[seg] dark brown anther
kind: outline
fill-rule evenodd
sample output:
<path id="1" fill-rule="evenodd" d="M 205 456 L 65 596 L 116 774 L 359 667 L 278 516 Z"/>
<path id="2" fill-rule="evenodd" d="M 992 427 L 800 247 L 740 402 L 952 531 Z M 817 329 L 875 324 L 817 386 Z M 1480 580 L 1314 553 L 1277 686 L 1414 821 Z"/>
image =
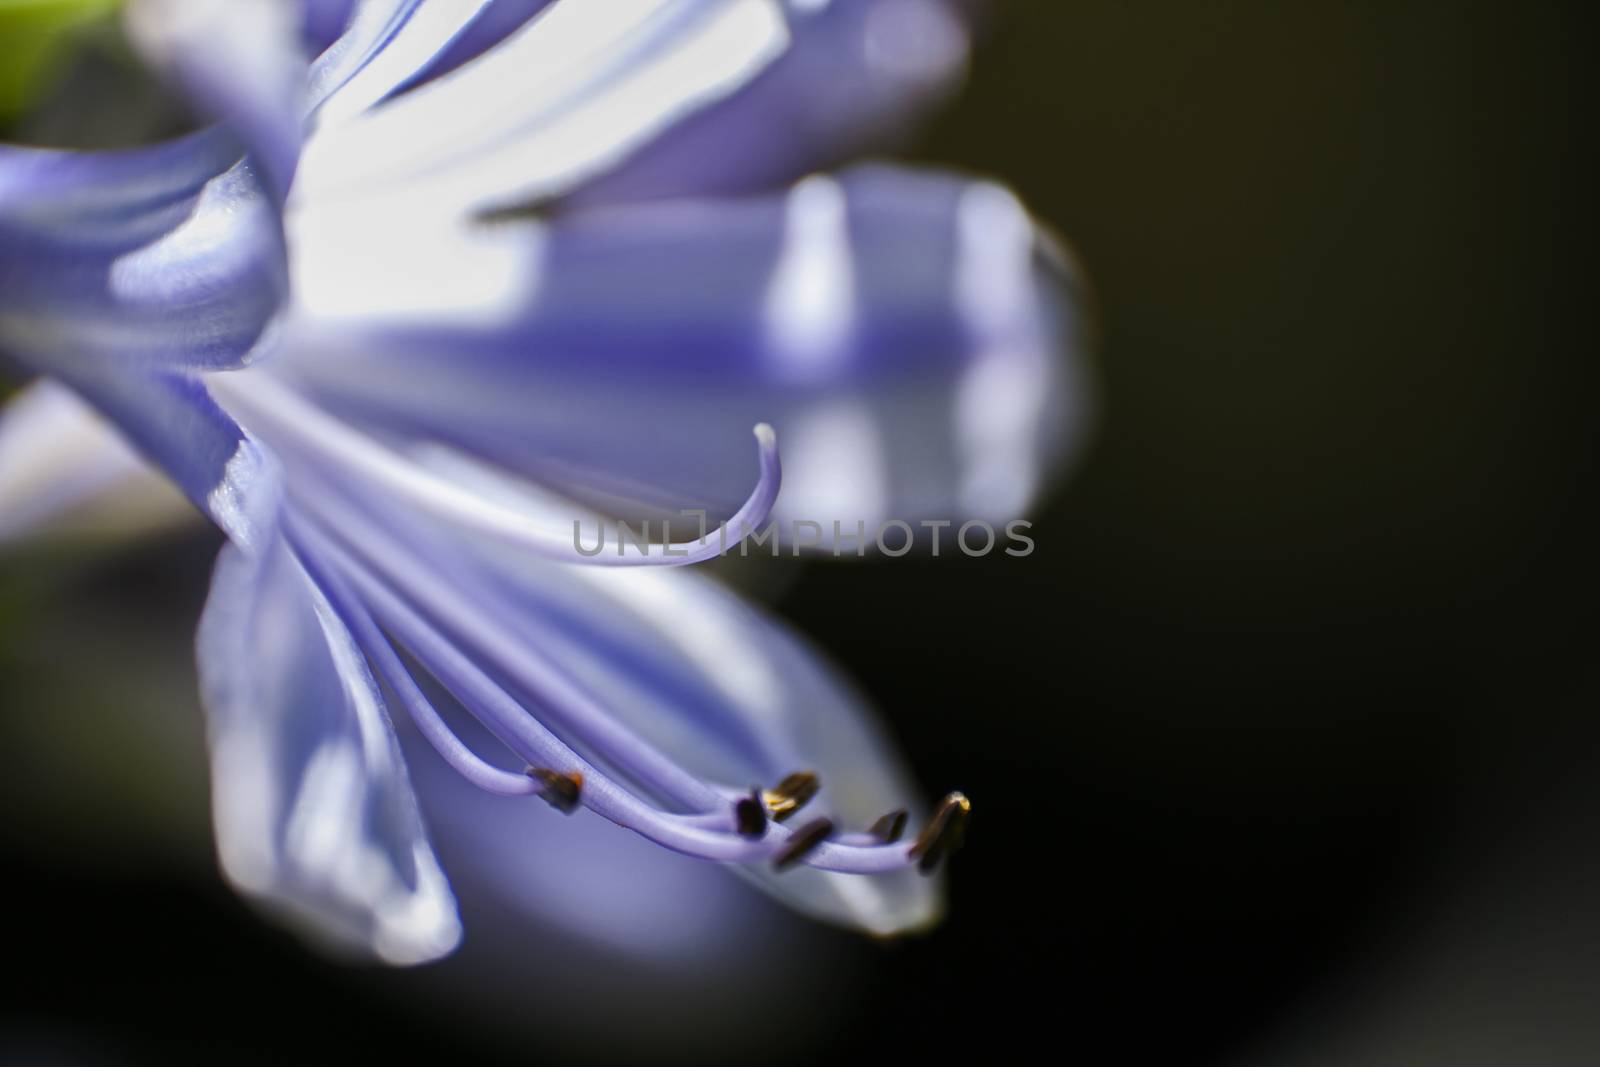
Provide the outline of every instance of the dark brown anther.
<path id="1" fill-rule="evenodd" d="M 782 871 L 798 863 L 818 847 L 833 833 L 834 825 L 828 818 L 819 818 L 806 823 L 794 831 L 789 841 L 773 858 L 773 866 L 775 870 Z"/>
<path id="2" fill-rule="evenodd" d="M 565 773 L 543 768 L 529 767 L 526 772 L 531 777 L 537 780 L 543 787 L 540 796 L 555 809 L 565 814 L 569 814 L 577 808 L 580 799 L 583 782 L 583 777 L 579 772 Z"/>
<path id="3" fill-rule="evenodd" d="M 759 788 L 753 788 L 750 795 L 737 801 L 734 808 L 736 833 L 746 837 L 759 838 L 764 834 L 767 826 L 767 814 Z"/>
<path id="4" fill-rule="evenodd" d="M 908 818 L 908 812 L 901 808 L 881 816 L 869 829 L 870 834 L 887 844 L 896 842 L 902 837 Z"/>
<path id="5" fill-rule="evenodd" d="M 959 849 L 963 843 L 965 830 L 971 811 L 971 802 L 961 792 L 952 792 L 942 802 L 909 851 L 909 856 L 919 859 L 919 868 L 925 875 L 935 870 L 943 858 Z"/>
<path id="6" fill-rule="evenodd" d="M 780 822 L 785 821 L 815 797 L 820 788 L 820 780 L 813 772 L 797 772 L 787 776 L 772 789 L 764 792 L 763 799 L 773 818 Z"/>

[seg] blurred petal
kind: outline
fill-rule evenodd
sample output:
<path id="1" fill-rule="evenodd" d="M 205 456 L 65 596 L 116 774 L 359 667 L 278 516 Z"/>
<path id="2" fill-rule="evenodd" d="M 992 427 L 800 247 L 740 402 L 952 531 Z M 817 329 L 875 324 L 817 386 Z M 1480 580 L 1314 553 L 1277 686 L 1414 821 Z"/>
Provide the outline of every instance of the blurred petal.
<path id="1" fill-rule="evenodd" d="M 375 195 L 414 183 L 463 210 L 490 210 L 566 194 L 583 203 L 753 190 L 782 184 L 896 133 L 956 83 L 966 68 L 967 30 L 953 0 L 711 0 L 616 0 L 605 7 L 504 0 L 479 12 L 479 0 L 465 0 L 449 10 L 465 28 L 443 49 L 438 31 L 425 35 L 426 48 L 388 46 L 368 70 L 385 69 L 363 92 L 345 91 L 327 105 L 344 117 L 359 115 L 397 87 L 397 74 L 411 68 L 414 82 L 435 79 L 310 145 L 302 194 L 312 199 Z"/>
<path id="2" fill-rule="evenodd" d="M 0 409 L 0 545 L 27 538 L 69 535 L 104 537 L 126 536 L 169 525 L 194 513 L 163 476 L 143 461 L 110 425 L 67 388 L 45 379 L 28 386 Z"/>
<path id="3" fill-rule="evenodd" d="M 336 411 L 401 446 L 440 441 L 616 514 L 699 506 L 726 517 L 744 496 L 750 475 L 741 443 L 757 420 L 779 431 L 786 473 L 778 514 L 820 522 L 982 518 L 1001 523 L 1015 518 L 1084 434 L 1088 401 L 1074 278 L 1069 266 L 1009 193 L 986 182 L 870 167 L 836 179 L 810 178 L 785 196 L 720 201 L 676 201 L 590 211 L 544 222 L 464 223 L 418 203 L 402 236 L 379 209 L 304 210 L 290 220 L 298 287 L 282 359 L 273 365 Z"/>
<path id="4" fill-rule="evenodd" d="M 472 60 L 518 31 L 524 24 L 551 4 L 555 0 L 489 0 L 477 18 L 431 63 L 417 74 L 402 90 L 443 75 Z"/>
<path id="5" fill-rule="evenodd" d="M 287 193 L 301 148 L 306 60 L 294 6 L 281 0 L 128 0 L 125 18 L 130 36 L 150 63 L 173 79 L 206 118 L 228 121 L 251 150 L 280 202 Z"/>
<path id="6" fill-rule="evenodd" d="M 159 468 L 204 513 L 236 543 L 248 547 L 259 547 L 269 535 L 280 492 L 276 465 L 214 401 L 201 381 L 176 373 L 152 372 L 137 374 L 61 373 L 61 379 L 106 417 L 145 458 Z"/>
<path id="7" fill-rule="evenodd" d="M 612 165 L 689 114 L 740 89 L 788 48 L 790 34 L 778 0 L 609 0 L 605 4 L 561 3 L 474 61 L 347 122 L 321 127 L 307 145 L 296 196 L 316 201 L 364 199 L 407 189 L 468 212 L 502 208 L 562 191 Z M 376 101 L 368 92 L 359 101 Z"/>
<path id="8" fill-rule="evenodd" d="M 341 32 L 310 66 L 306 105 L 313 111 L 355 76 L 381 51 L 393 35 L 422 4 L 424 0 L 336 0 L 345 17 Z"/>
<path id="9" fill-rule="evenodd" d="M 790 48 L 743 89 L 691 115 L 570 195 L 570 202 L 586 204 L 676 196 L 724 194 L 774 188 L 836 163 L 865 148 L 881 148 L 906 134 L 916 118 L 955 89 L 966 70 L 969 37 L 957 3 L 947 0 L 786 0 L 793 41 Z"/>
<path id="10" fill-rule="evenodd" d="M 351 18 L 356 0 L 301 0 L 301 32 L 309 54 L 318 55 L 335 42 L 344 32 Z"/>
<path id="11" fill-rule="evenodd" d="M 199 633 L 198 656 L 213 762 L 212 786 L 219 855 L 228 877 L 244 891 L 282 909 L 326 939 L 397 964 L 424 962 L 450 952 L 459 939 L 459 924 L 450 890 L 427 841 L 396 740 L 365 662 L 345 629 L 280 536 L 254 554 L 230 546 L 223 551 Z"/>
<path id="12" fill-rule="evenodd" d="M 122 372 L 137 366 L 231 366 L 246 360 L 274 315 L 287 288 L 282 237 L 278 219 L 248 164 L 238 164 L 238 143 L 218 129 L 157 146 L 129 151 L 82 153 L 0 146 L 0 349 L 46 374 L 66 365 Z"/>
<path id="13" fill-rule="evenodd" d="M 357 5 L 353 22 L 345 38 L 323 57 L 312 77 L 319 89 L 317 96 L 318 123 L 327 125 L 369 110 L 431 66 L 480 16 L 491 0 L 451 0 L 447 2 L 371 0 Z"/>

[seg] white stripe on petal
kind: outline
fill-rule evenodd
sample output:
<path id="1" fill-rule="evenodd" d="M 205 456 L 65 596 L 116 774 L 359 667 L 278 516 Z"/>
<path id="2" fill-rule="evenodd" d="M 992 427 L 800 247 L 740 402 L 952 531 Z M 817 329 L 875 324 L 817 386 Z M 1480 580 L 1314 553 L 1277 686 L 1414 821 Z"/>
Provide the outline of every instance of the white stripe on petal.
<path id="1" fill-rule="evenodd" d="M 668 0 L 610 0 L 603 4 L 557 4 L 476 61 L 364 115 L 312 136 L 296 193 L 308 200 L 370 196 L 405 186 L 464 210 L 488 210 L 555 193 L 611 164 L 690 111 L 727 95 L 756 75 L 788 47 L 789 34 L 781 11 L 772 0 L 719 0 L 710 4 Z"/>
<path id="2" fill-rule="evenodd" d="M 788 196 L 783 250 L 769 284 L 766 313 L 771 350 L 785 372 L 800 380 L 832 377 L 848 352 L 847 346 L 855 323 L 854 287 L 855 277 L 845 196 L 835 179 L 816 175 L 797 184 Z"/>
<path id="3" fill-rule="evenodd" d="M 292 914 L 311 935 L 336 945 L 366 951 L 394 964 L 419 963 L 448 953 L 459 940 L 460 929 L 451 892 L 426 839 L 403 761 L 371 675 L 352 639 L 284 540 L 277 538 L 249 553 L 229 545 L 219 562 L 199 632 L 197 651 L 212 757 L 212 789 L 218 852 L 225 872 L 240 888 Z"/>
<path id="4" fill-rule="evenodd" d="M 543 272 L 542 226 L 527 221 L 514 228 L 478 224 L 455 213 L 435 210 L 425 201 L 410 202 L 401 216 L 406 224 L 397 226 L 393 202 L 298 205 L 287 218 L 296 311 L 315 326 L 341 321 L 364 324 L 376 317 L 399 324 L 417 322 L 489 329 L 510 321 L 537 298 Z"/>
<path id="5" fill-rule="evenodd" d="M 443 52 L 481 13 L 492 0 L 451 0 L 445 3 L 423 3 L 378 53 L 318 107 L 317 118 L 319 124 L 336 123 L 360 114 L 378 103 Z"/>
<path id="6" fill-rule="evenodd" d="M 880 427 L 879 412 L 862 399 L 847 396 L 798 409 L 785 420 L 786 454 L 794 457 L 788 461 L 782 501 L 782 514 L 822 522 L 841 522 L 842 553 L 855 554 L 856 522 L 865 522 L 865 538 L 870 542 L 879 525 L 891 517 L 888 512 L 891 499 L 889 463 Z M 833 544 L 831 528 L 823 532 L 823 544 Z"/>

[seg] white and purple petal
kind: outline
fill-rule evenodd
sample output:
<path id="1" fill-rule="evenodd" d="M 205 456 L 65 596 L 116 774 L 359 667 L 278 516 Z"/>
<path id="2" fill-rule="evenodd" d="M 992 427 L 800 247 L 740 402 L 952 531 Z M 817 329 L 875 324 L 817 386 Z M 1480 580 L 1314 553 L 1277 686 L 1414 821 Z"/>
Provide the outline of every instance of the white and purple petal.
<path id="1" fill-rule="evenodd" d="M 691 114 L 742 89 L 789 48 L 791 32 L 778 0 L 609 0 L 604 4 L 558 3 L 471 62 L 368 111 L 351 114 L 346 121 L 322 125 L 307 144 L 297 195 L 317 203 L 416 193 L 468 213 L 504 208 L 566 191 L 617 163 Z M 375 103 L 382 97 L 367 91 L 356 102 Z"/>
<path id="2" fill-rule="evenodd" d="M 880 150 L 903 138 L 921 116 L 955 90 L 965 73 L 970 40 L 961 4 L 950 0 L 785 0 L 792 45 L 743 89 L 692 113 L 633 152 L 616 167 L 590 180 L 565 198 L 572 205 L 687 196 L 723 195 L 780 187 L 818 169 L 828 168 L 866 149 Z"/>
<path id="3" fill-rule="evenodd" d="M 541 653 L 564 665 L 622 722 L 702 778 L 747 789 L 754 783 L 770 787 L 797 770 L 817 773 L 822 790 L 791 826 L 825 815 L 842 831 L 864 830 L 890 811 L 909 808 L 918 826 L 921 794 L 866 703 L 796 634 L 710 580 L 683 570 L 623 571 L 554 566 L 537 568 L 502 560 L 493 572 L 507 576 L 525 632 L 540 635 Z M 735 868 L 789 905 L 818 918 L 883 935 L 919 929 L 936 921 L 943 905 L 940 883 L 908 868 L 876 875 L 842 874 L 804 866 L 781 872 L 762 862 Z"/>
<path id="4" fill-rule="evenodd" d="M 161 145 L 124 151 L 91 153 L 0 146 L 0 351 L 46 374 L 61 360 L 83 367 L 97 362 L 107 373 L 132 373 L 144 368 L 221 367 L 245 362 L 277 312 L 288 287 L 280 222 L 252 167 L 239 161 L 238 141 L 220 127 Z"/>
<path id="5" fill-rule="evenodd" d="M 573 3 L 466 0 L 426 19 L 434 27 L 401 48 L 409 25 L 424 21 L 425 5 L 403 23 L 370 66 L 384 71 L 323 108 L 351 121 L 321 131 L 309 146 L 303 197 L 345 200 L 389 194 L 398 186 L 422 184 L 431 196 L 468 211 L 494 210 L 562 196 L 583 203 L 748 191 L 781 185 L 896 134 L 957 84 L 964 71 L 969 39 L 960 4 L 947 0 L 617 0 L 602 7 Z"/>
<path id="6" fill-rule="evenodd" d="M 430 743 L 474 785 L 487 773 L 511 779 L 527 767 L 562 769 L 581 784 L 550 802 L 565 809 L 577 803 L 674 851 L 729 862 L 786 903 L 816 917 L 885 935 L 920 928 L 937 919 L 940 884 L 913 871 L 908 842 L 886 844 L 862 833 L 888 812 L 915 807 L 919 795 L 868 709 L 800 639 L 712 582 L 680 569 L 625 573 L 547 561 L 491 544 L 403 509 L 358 485 L 313 485 L 290 474 L 296 490 L 292 536 L 318 564 L 315 575 L 343 616 L 356 620 L 351 631 L 415 717 L 417 694 L 378 635 L 380 628 L 485 727 L 460 732 L 478 749 L 466 757 L 440 741 L 429 711 L 417 721 Z M 797 770 L 817 773 L 823 786 L 802 820 L 747 837 L 735 833 L 735 802 L 755 785 L 773 786 Z M 803 822 L 828 817 L 839 834 L 806 858 L 810 865 L 776 872 L 771 863 Z M 556 817 L 542 804 L 525 808 L 529 819 Z"/>
<path id="7" fill-rule="evenodd" d="M 399 965 L 428 961 L 452 951 L 461 936 L 453 898 L 424 831 L 400 751 L 367 666 L 349 633 L 285 540 L 276 534 L 252 552 L 231 545 L 222 552 L 198 638 L 198 657 L 212 759 L 213 804 L 219 854 L 226 874 L 242 890 L 289 915 L 319 939 Z"/>
<path id="8" fill-rule="evenodd" d="M 326 129 L 344 120 L 364 113 L 425 73 L 481 16 L 493 0 L 365 0 L 355 5 L 348 30 L 314 65 L 311 76 L 312 100 L 317 124 Z"/>
<path id="9" fill-rule="evenodd" d="M 515 33 L 526 23 L 552 4 L 556 0 L 489 0 L 475 19 L 430 63 L 397 91 L 404 91 L 424 82 L 448 73 L 476 58 Z"/>
<path id="10" fill-rule="evenodd" d="M 885 168 L 807 179 L 782 196 L 664 202 L 590 210 L 550 219 L 473 223 L 415 204 L 404 236 L 385 230 L 382 209 L 306 209 L 290 218 L 298 287 L 277 372 L 358 427 L 401 448 L 440 442 L 618 515 L 702 507 L 715 518 L 730 514 L 750 484 L 741 442 L 753 422 L 772 422 L 782 441 L 787 476 L 778 515 L 827 523 L 1016 518 L 1085 433 L 1089 401 L 1076 278 L 1069 264 L 1010 194 L 987 182 Z"/>
<path id="11" fill-rule="evenodd" d="M 227 122 L 249 149 L 279 203 L 286 197 L 295 171 L 302 142 L 307 63 L 294 7 L 282 0 L 129 0 L 125 20 L 131 38 L 149 63 L 177 83 L 206 120 Z"/>
<path id="12" fill-rule="evenodd" d="M 271 454 L 249 438 L 230 415 L 218 406 L 201 380 L 183 373 L 159 372 L 108 374 L 97 368 L 57 367 L 54 374 L 105 417 L 144 458 L 159 469 L 236 544 L 258 550 L 269 537 L 281 489 L 277 464 Z"/>

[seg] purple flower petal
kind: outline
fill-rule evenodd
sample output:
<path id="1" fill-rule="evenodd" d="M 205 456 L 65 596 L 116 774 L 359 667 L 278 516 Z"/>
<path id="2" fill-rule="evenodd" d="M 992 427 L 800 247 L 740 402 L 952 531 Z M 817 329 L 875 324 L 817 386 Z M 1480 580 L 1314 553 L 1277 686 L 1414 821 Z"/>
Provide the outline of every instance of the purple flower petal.
<path id="1" fill-rule="evenodd" d="M 951 94 L 965 73 L 969 42 L 959 3 L 948 0 L 787 0 L 793 43 L 787 51 L 740 91 L 689 116 L 635 152 L 614 169 L 597 176 L 568 196 L 571 203 L 587 204 L 668 197 L 736 193 L 782 186 L 867 148 L 879 150 L 906 134 L 929 108 Z"/>
<path id="2" fill-rule="evenodd" d="M 478 0 L 465 0 L 451 11 L 462 28 L 453 42 L 436 30 L 421 34 L 422 48 L 387 45 L 372 65 L 386 73 L 329 105 L 354 121 L 309 145 L 304 195 L 320 199 L 378 195 L 405 183 L 424 182 L 432 196 L 471 210 L 495 209 L 566 195 L 584 203 L 751 190 L 778 186 L 896 133 L 954 86 L 964 72 L 968 43 L 959 3 L 944 0 L 614 0 L 603 9 L 574 4 L 551 7 L 524 0 L 480 10 Z M 395 76 L 410 68 L 413 90 L 364 115 L 399 85 Z"/>
<path id="3" fill-rule="evenodd" d="M 555 0 L 490 0 L 479 16 L 430 64 L 398 91 L 404 91 L 424 82 L 448 73 L 474 59 L 521 29 L 523 25 L 550 5 Z"/>
<path id="4" fill-rule="evenodd" d="M 477 786 L 490 774 L 508 778 L 529 766 L 573 771 L 573 801 L 676 851 L 741 864 L 737 869 L 789 904 L 816 917 L 885 934 L 921 927 L 939 914 L 938 883 L 912 871 L 906 844 L 883 844 L 862 833 L 887 812 L 914 806 L 919 796 L 866 708 L 798 638 L 718 586 L 683 569 L 626 572 L 551 562 L 485 543 L 422 517 L 357 483 L 317 480 L 290 464 L 295 493 L 291 536 L 316 563 L 312 574 L 388 683 L 408 707 L 420 697 L 384 642 L 391 639 L 488 729 L 462 733 L 477 750 L 466 768 L 454 742 L 440 742 L 433 710 L 416 718 L 428 741 Z M 772 788 L 797 770 L 819 773 L 823 785 L 806 814 L 832 816 L 842 836 L 816 850 L 813 866 L 774 872 L 770 861 L 791 837 L 791 829 L 772 826 L 750 838 L 736 833 L 735 802 L 758 783 Z M 525 795 L 526 818 L 564 818 Z M 469 470 L 456 470 L 456 479 L 488 495 Z"/>
<path id="5" fill-rule="evenodd" d="M 491 0 L 452 0 L 448 3 L 430 3 L 419 0 L 368 0 L 355 6 L 348 32 L 317 60 L 311 75 L 312 95 L 318 122 L 326 125 L 367 111 L 422 74 L 479 19 Z"/>
<path id="6" fill-rule="evenodd" d="M 563 817 L 538 803 L 491 795 L 458 776 L 412 731 L 402 726 L 400 732 L 422 807 L 454 885 L 465 907 L 469 893 L 490 898 L 514 912 L 521 938 L 533 927 L 544 937 L 559 936 L 613 952 L 635 963 L 700 968 L 743 964 L 749 970 L 759 967 L 760 951 L 743 960 L 742 944 L 761 939 L 761 901 L 718 867 L 664 850 L 586 811 Z M 497 745 L 484 730 L 462 729 L 463 735 L 487 752 Z M 494 936 L 493 932 L 474 927 L 475 940 Z M 582 957 L 568 957 L 565 962 L 581 966 Z M 451 718 L 458 721 L 465 713 L 452 709 Z"/>
<path id="7" fill-rule="evenodd" d="M 977 518 L 1003 523 L 1017 517 L 1084 432 L 1088 402 L 1072 271 L 1011 196 L 993 184 L 874 167 L 803 183 L 784 196 L 712 201 L 676 201 L 584 212 L 550 221 L 474 226 L 413 210 L 404 236 L 385 232 L 380 211 L 309 211 L 296 220 L 297 312 L 288 323 L 280 371 L 356 424 L 393 443 L 442 442 L 616 514 L 652 514 L 699 505 L 716 517 L 729 515 L 749 486 L 748 462 L 738 444 L 756 420 L 776 425 L 787 472 L 776 514 L 823 524 Z"/>
<path id="8" fill-rule="evenodd" d="M 747 791 L 753 783 L 770 787 L 797 770 L 816 772 L 823 788 L 797 823 L 825 814 L 843 830 L 864 830 L 886 812 L 917 804 L 921 796 L 868 707 L 799 636 L 713 582 L 688 571 L 621 572 L 558 566 L 531 566 L 502 558 L 490 570 L 508 584 L 507 608 L 521 614 L 522 633 L 538 635 L 540 652 L 566 667 L 615 717 L 701 777 Z M 939 883 L 908 869 L 877 875 L 840 874 L 802 866 L 776 874 L 767 862 L 734 868 L 785 903 L 815 917 L 885 935 L 926 926 L 936 920 L 942 907 Z"/>
<path id="9" fill-rule="evenodd" d="M 364 69 L 422 5 L 423 0 L 337 0 L 337 5 L 345 14 L 342 31 L 315 59 L 309 70 L 306 103 L 313 111 Z"/>
<path id="10" fill-rule="evenodd" d="M 323 940 L 398 964 L 423 962 L 450 952 L 460 938 L 454 902 L 421 823 L 401 755 L 368 668 L 344 627 L 284 540 L 276 535 L 256 553 L 229 546 L 221 556 L 198 638 L 198 657 L 212 753 L 212 790 L 219 854 L 226 874 L 241 889 L 289 915 Z"/>
<path id="11" fill-rule="evenodd" d="M 559 4 L 469 64 L 392 99 L 376 109 L 322 125 L 306 147 L 297 195 L 308 201 L 365 200 L 399 189 L 425 187 L 427 196 L 466 212 L 504 207 L 562 191 L 614 164 L 688 115 L 742 88 L 790 45 L 790 30 L 776 0 L 610 0 L 605 4 Z M 354 100 L 362 106 L 381 98 L 368 91 Z"/>
<path id="12" fill-rule="evenodd" d="M 301 34 L 309 54 L 318 56 L 342 36 L 352 16 L 356 0 L 301 0 Z"/>
<path id="13" fill-rule="evenodd" d="M 301 148 L 307 63 L 293 7 L 278 0 L 130 0 L 126 17 L 129 33 L 149 62 L 172 78 L 207 119 L 227 121 L 249 148 L 279 202 L 286 198 Z"/>
<path id="14" fill-rule="evenodd" d="M 232 137 L 220 128 L 159 146 L 119 152 L 85 153 L 0 146 L 0 349 L 44 373 L 63 361 L 122 374 L 145 367 L 221 367 L 246 361 L 287 290 L 282 235 L 275 211 Z"/>
<path id="15" fill-rule="evenodd" d="M 56 375 L 105 416 L 142 455 L 166 474 L 204 514 L 241 546 L 258 547 L 269 531 L 279 492 L 276 465 L 213 400 L 201 381 L 178 373 L 112 374 L 58 370 Z"/>

